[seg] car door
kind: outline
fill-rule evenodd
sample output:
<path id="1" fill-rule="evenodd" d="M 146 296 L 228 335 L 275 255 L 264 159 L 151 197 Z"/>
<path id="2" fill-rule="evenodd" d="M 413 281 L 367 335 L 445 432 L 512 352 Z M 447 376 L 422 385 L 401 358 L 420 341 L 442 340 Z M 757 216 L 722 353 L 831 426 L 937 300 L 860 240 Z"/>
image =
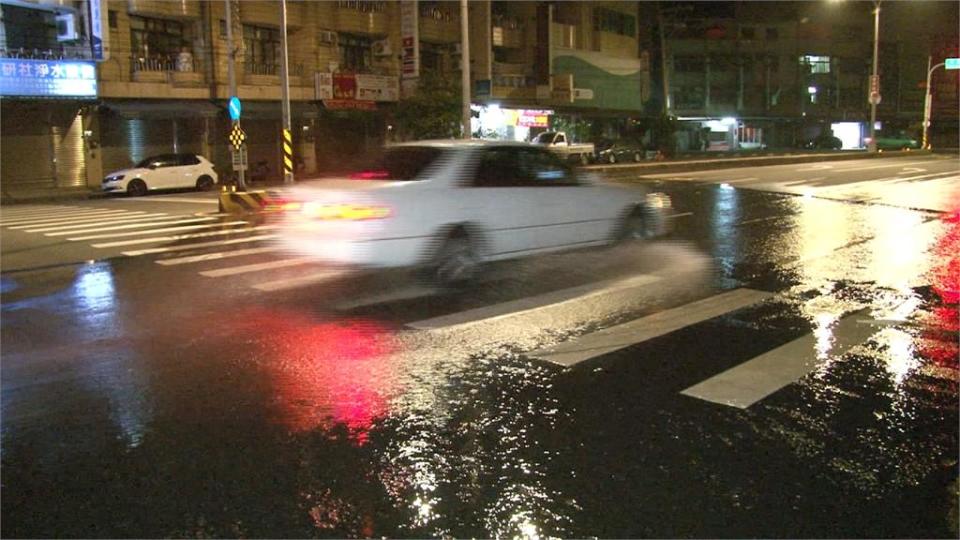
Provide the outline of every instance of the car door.
<path id="1" fill-rule="evenodd" d="M 201 163 L 197 156 L 190 154 L 180 154 L 178 157 L 178 164 L 173 175 L 176 181 L 176 187 L 186 188 L 187 187 L 195 187 L 197 179 L 200 175 L 200 169 Z"/>
<path id="2" fill-rule="evenodd" d="M 611 222 L 617 218 L 619 203 L 609 190 L 580 182 L 575 172 L 557 156 L 551 152 L 535 148 L 524 148 L 520 153 L 520 168 L 531 187 L 526 191 L 537 203 L 542 224 L 538 229 L 537 243 L 542 247 L 552 248 L 569 247 L 605 241 L 609 234 Z"/>
<path id="3" fill-rule="evenodd" d="M 503 146 L 482 149 L 469 189 L 463 190 L 463 204 L 471 221 L 479 224 L 483 232 L 484 251 L 491 258 L 505 258 L 518 255 L 543 247 L 540 229 L 546 224 L 546 218 L 536 192 L 520 165 L 520 147 Z"/>
<path id="4" fill-rule="evenodd" d="M 172 187 L 171 171 L 175 169 L 178 163 L 177 156 L 172 154 L 160 155 L 150 161 L 147 167 L 149 171 L 142 176 L 150 190 L 165 189 Z"/>

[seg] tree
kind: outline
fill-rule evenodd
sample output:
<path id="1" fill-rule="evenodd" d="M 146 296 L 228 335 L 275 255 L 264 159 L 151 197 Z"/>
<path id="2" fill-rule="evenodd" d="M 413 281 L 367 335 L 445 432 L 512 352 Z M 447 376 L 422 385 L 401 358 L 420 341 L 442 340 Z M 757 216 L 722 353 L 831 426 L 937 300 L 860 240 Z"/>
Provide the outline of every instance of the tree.
<path id="1" fill-rule="evenodd" d="M 452 138 L 460 136 L 461 91 L 459 77 L 444 77 L 436 73 L 426 72 L 419 79 L 417 89 L 414 95 L 399 102 L 397 107 L 395 116 L 402 139 L 413 140 L 436 138 Z"/>

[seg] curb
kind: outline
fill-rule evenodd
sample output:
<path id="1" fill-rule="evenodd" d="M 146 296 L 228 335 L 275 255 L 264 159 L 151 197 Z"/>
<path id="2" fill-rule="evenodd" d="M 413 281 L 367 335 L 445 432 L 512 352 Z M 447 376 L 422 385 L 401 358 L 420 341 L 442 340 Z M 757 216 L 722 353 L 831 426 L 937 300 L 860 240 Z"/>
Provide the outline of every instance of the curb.
<path id="1" fill-rule="evenodd" d="M 834 154 L 805 154 L 790 156 L 772 156 L 702 160 L 649 163 L 636 163 L 605 165 L 594 165 L 583 167 L 587 170 L 605 173 L 630 173 L 653 174 L 673 172 L 681 172 L 735 168 L 755 166 L 779 165 L 831 161 L 842 161 L 858 159 L 876 159 L 888 157 L 899 157 L 911 155 L 930 155 L 931 151 L 916 150 L 912 151 L 889 151 L 872 154 L 866 153 Z"/>
<path id="2" fill-rule="evenodd" d="M 270 210 L 272 206 L 276 206 L 277 201 L 272 194 L 265 190 L 237 191 L 224 189 L 219 193 L 219 212 L 223 213 L 238 214 L 238 215 L 256 213 Z"/>

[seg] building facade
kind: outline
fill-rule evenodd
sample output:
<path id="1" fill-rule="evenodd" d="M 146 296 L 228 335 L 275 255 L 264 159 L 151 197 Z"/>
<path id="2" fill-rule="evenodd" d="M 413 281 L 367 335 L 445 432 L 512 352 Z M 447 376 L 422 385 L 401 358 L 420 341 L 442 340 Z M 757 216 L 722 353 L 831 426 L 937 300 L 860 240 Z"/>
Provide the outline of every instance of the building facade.
<path id="1" fill-rule="evenodd" d="M 230 99 L 228 33 L 233 34 L 236 93 L 243 105 L 241 124 L 246 133 L 250 166 L 263 162 L 278 176 L 281 169 L 280 2 L 271 0 L 169 1 L 155 0 L 1 0 L 0 60 L 5 63 L 2 95 L 2 184 L 5 192 L 96 188 L 105 172 L 123 168 L 152 154 L 191 151 L 207 156 L 224 176 L 230 172 L 226 102 Z M 397 2 L 366 0 L 286 1 L 290 101 L 295 154 L 300 175 L 330 169 L 389 138 L 396 103 L 417 90 L 417 80 L 428 71 L 459 80 L 461 60 L 460 9 L 457 1 L 404 0 Z M 594 124 L 613 130 L 628 117 L 639 116 L 650 95 L 648 54 L 639 44 L 644 27 L 637 2 L 508 2 L 477 0 L 469 2 L 472 100 L 478 111 L 474 132 L 513 139 L 553 124 L 575 126 Z M 48 72 L 68 68 L 80 78 L 61 81 L 64 90 L 26 86 L 25 79 L 53 84 Z M 478 112 L 499 107 L 499 117 Z"/>

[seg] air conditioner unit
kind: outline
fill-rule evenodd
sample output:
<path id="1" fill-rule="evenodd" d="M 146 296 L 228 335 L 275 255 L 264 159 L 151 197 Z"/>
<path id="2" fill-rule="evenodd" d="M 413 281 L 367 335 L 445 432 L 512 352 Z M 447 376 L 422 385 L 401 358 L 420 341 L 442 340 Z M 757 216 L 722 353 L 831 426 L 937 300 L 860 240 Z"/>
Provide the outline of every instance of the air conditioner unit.
<path id="1" fill-rule="evenodd" d="M 390 56 L 392 52 L 389 42 L 386 38 L 382 40 L 374 41 L 372 44 L 372 51 L 375 56 Z"/>
<path id="2" fill-rule="evenodd" d="M 318 36 L 318 44 L 323 45 L 332 46 L 338 44 L 338 34 L 333 31 L 327 31 L 319 31 Z"/>
<path id="3" fill-rule="evenodd" d="M 61 13 L 56 15 L 57 40 L 58 42 L 69 41 L 73 41 L 78 39 L 76 20 L 75 14 L 71 13 Z"/>

